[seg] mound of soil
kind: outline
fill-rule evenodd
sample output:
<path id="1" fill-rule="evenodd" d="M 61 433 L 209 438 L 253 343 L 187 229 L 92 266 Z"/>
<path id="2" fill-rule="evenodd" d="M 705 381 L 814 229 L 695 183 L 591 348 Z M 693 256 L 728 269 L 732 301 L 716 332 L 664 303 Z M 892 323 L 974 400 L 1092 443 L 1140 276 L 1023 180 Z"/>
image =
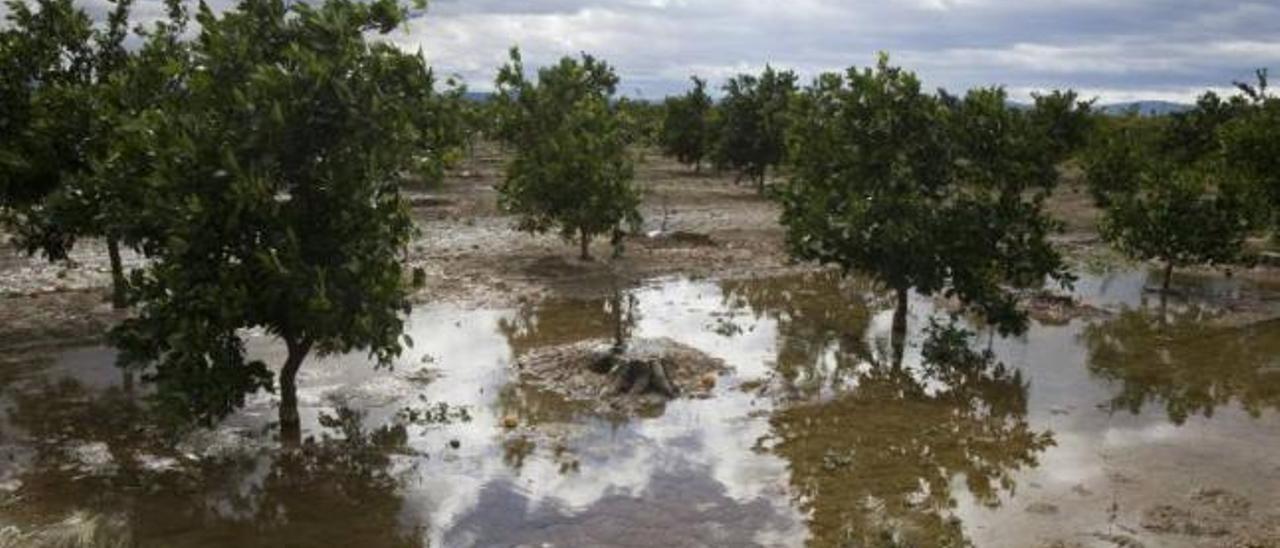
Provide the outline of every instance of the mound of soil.
<path id="1" fill-rule="evenodd" d="M 521 357 L 516 364 L 524 381 L 557 393 L 570 400 L 594 403 L 597 411 L 607 413 L 641 414 L 677 397 L 708 398 L 719 375 L 729 370 L 724 362 L 693 348 L 665 338 L 632 340 L 623 348 L 618 348 L 606 340 L 593 340 L 535 350 Z"/>

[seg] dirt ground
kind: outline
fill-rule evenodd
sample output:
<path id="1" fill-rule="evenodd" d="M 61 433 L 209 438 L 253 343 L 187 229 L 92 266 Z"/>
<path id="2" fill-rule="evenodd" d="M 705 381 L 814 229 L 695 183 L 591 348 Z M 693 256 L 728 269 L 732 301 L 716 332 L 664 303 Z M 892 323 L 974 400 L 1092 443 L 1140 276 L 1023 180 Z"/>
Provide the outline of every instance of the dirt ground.
<path id="1" fill-rule="evenodd" d="M 608 241 L 599 237 L 590 248 L 596 260 L 585 263 L 577 259 L 577 247 L 554 234 L 532 235 L 514 230 L 515 219 L 498 211 L 496 185 L 502 176 L 503 156 L 493 147 L 481 147 L 474 158 L 457 167 L 440 187 L 409 192 L 420 235 L 410 246 L 409 265 L 427 273 L 426 285 L 416 296 L 421 303 L 445 301 L 476 305 L 504 305 L 549 295 L 593 295 L 660 275 L 729 277 L 773 274 L 801 268 L 787 265 L 776 206 L 747 186 L 735 186 L 730 174 L 695 173 L 653 153 L 646 153 L 637 164 L 637 182 L 645 191 L 643 232 L 626 239 L 624 256 L 614 260 Z M 121 317 L 105 303 L 110 280 L 105 245 L 90 240 L 78 246 L 67 263 L 53 263 L 19 254 L 7 245 L 0 253 L 0 347 L 9 350 L 92 340 Z M 139 257 L 126 255 L 127 266 L 140 264 Z M 664 236 L 645 236 L 661 230 Z"/>
<path id="2" fill-rule="evenodd" d="M 502 175 L 502 156 L 488 149 L 456 171 L 435 194 L 443 204 L 417 210 L 421 239 L 411 247 L 411 264 L 427 271 L 429 282 L 421 296 L 428 300 L 444 299 L 491 304 L 537 297 L 549 292 L 561 295 L 593 294 L 660 275 L 717 276 L 763 275 L 788 268 L 776 206 L 747 186 L 734 186 L 731 175 L 698 174 L 653 153 L 646 153 L 637 165 L 637 182 L 646 194 L 642 211 L 644 228 L 626 240 L 623 257 L 615 259 L 605 238 L 594 240 L 591 253 L 597 260 L 585 263 L 577 259 L 575 246 L 554 234 L 534 235 L 513 231 L 514 219 L 498 211 L 495 187 Z"/>
<path id="3" fill-rule="evenodd" d="M 410 246 L 408 264 L 427 273 L 425 286 L 415 297 L 420 302 L 450 302 L 468 306 L 503 306 L 551 296 L 596 296 L 655 277 L 675 274 L 691 277 L 736 278 L 778 275 L 816 268 L 791 262 L 785 252 L 778 207 L 749 185 L 735 185 L 732 173 L 695 172 L 649 149 L 639 153 L 635 179 L 644 191 L 644 229 L 626 239 L 624 256 L 614 259 L 607 239 L 598 238 L 592 243 L 593 262 L 578 261 L 576 245 L 553 234 L 533 235 L 516 231 L 514 218 L 499 211 L 496 187 L 502 176 L 505 155 L 494 145 L 481 145 L 473 158 L 462 161 L 438 188 L 409 190 L 420 235 Z M 53 263 L 19 254 L 9 245 L 0 250 L 0 350 L 9 351 L 94 341 L 123 316 L 105 304 L 110 281 L 105 245 L 88 240 L 78 245 L 68 262 Z M 1083 187 L 1079 170 L 1068 167 L 1048 209 L 1064 223 L 1064 233 L 1056 237 L 1067 255 L 1084 268 L 1103 268 L 1125 261 L 1101 242 L 1095 229 L 1098 215 Z M 1238 269 L 1234 274 L 1280 280 L 1275 267 Z M 139 265 L 142 259 L 126 252 L 126 267 Z"/>

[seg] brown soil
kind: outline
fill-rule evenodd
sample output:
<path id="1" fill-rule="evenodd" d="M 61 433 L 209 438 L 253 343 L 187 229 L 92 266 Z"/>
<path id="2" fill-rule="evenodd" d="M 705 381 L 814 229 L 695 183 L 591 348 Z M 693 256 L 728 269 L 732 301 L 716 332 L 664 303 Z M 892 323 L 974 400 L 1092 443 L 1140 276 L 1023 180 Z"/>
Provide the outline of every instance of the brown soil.
<path id="1" fill-rule="evenodd" d="M 494 149 L 483 149 L 439 189 L 431 191 L 450 205 L 416 210 L 422 238 L 412 246 L 410 263 L 428 272 L 428 283 L 421 296 L 425 300 L 455 300 L 468 303 L 505 304 L 552 293 L 559 296 L 586 297 L 603 294 L 619 284 L 625 285 L 649 278 L 677 273 L 690 276 L 742 276 L 788 270 L 777 206 L 746 185 L 734 186 L 732 174 L 695 174 L 686 168 L 648 152 L 637 165 L 637 181 L 645 193 L 643 230 L 626 238 L 623 257 L 615 259 L 606 239 L 597 239 L 590 247 L 595 260 L 587 263 L 576 259 L 576 246 L 554 235 L 531 235 L 514 231 L 515 219 L 498 211 L 495 186 L 501 178 L 503 157 Z"/>
<path id="2" fill-rule="evenodd" d="M 516 231 L 514 218 L 498 210 L 496 186 L 501 179 L 505 155 L 494 146 L 479 146 L 476 155 L 452 171 L 438 188 L 410 189 L 409 198 L 420 234 L 410 246 L 408 265 L 425 271 L 427 283 L 415 298 L 422 303 L 446 301 L 473 306 L 507 306 L 553 296 L 590 298 L 655 277 L 676 274 L 692 277 L 737 278 L 781 275 L 815 268 L 790 262 L 785 251 L 778 207 L 749 185 L 735 185 L 732 173 L 697 173 L 651 151 L 640 152 L 635 178 L 644 191 L 644 228 L 626 239 L 624 256 L 614 259 L 608 240 L 599 237 L 590 248 L 595 260 L 586 263 L 577 259 L 577 246 L 552 234 L 532 235 Z M 90 240 L 79 245 L 68 262 L 52 263 L 19 255 L 10 248 L 0 250 L 0 351 L 94 340 L 123 316 L 105 304 L 110 281 L 105 246 Z M 1078 169 L 1069 166 L 1063 169 L 1063 181 L 1049 205 L 1050 212 L 1065 223 L 1065 232 L 1056 238 L 1069 257 L 1086 268 L 1111 266 L 1123 260 L 1099 241 L 1095 230 L 1098 214 L 1089 199 Z M 1032 306 L 1033 313 L 1051 320 L 1090 314 L 1065 303 L 1042 299 Z M 1261 266 L 1237 270 L 1234 275 L 1275 280 L 1280 268 Z M 126 267 L 141 264 L 139 256 L 125 253 Z"/>
<path id="3" fill-rule="evenodd" d="M 643 231 L 626 238 L 624 256 L 613 260 L 608 240 L 600 237 L 591 246 L 594 262 L 578 261 L 576 245 L 553 235 L 531 235 L 514 230 L 515 219 L 498 211 L 496 186 L 502 175 L 503 156 L 496 148 L 481 146 L 475 158 L 465 161 L 437 188 L 411 190 L 409 197 L 421 235 L 410 245 L 409 265 L 427 273 L 426 284 L 416 298 L 422 302 L 448 301 L 472 305 L 502 306 L 547 296 L 591 297 L 656 276 L 679 274 L 697 277 L 735 277 L 781 273 L 801 267 L 789 266 L 783 247 L 777 207 L 748 185 L 734 186 L 732 174 L 695 173 L 654 153 L 645 153 L 637 165 L 637 182 L 645 191 Z M 105 246 L 90 240 L 77 248 L 70 262 L 51 264 L 37 257 L 28 258 L 6 248 L 0 252 L 0 350 L 94 339 L 121 317 L 104 304 L 110 283 Z M 127 265 L 141 264 L 137 256 L 126 256 Z"/>

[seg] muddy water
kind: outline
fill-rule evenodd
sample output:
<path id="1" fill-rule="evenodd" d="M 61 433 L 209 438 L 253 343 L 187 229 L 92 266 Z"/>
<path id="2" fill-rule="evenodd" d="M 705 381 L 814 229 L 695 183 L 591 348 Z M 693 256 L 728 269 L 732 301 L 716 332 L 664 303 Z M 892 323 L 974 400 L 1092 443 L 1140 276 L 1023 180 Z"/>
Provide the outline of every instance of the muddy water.
<path id="1" fill-rule="evenodd" d="M 1162 305 L 1146 291 L 1148 272 L 1084 277 L 1074 291 L 1103 314 L 1037 325 L 1023 338 L 978 337 L 1002 363 L 947 373 L 929 367 L 920 360 L 921 331 L 936 303 L 915 297 L 907 355 L 896 364 L 889 345 L 890 303 L 866 285 L 821 274 L 747 281 L 657 280 L 600 300 L 552 300 L 508 310 L 420 309 L 411 318 L 412 347 L 391 371 L 375 371 L 361 355 L 311 361 L 301 374 L 301 413 L 310 442 L 301 451 L 281 452 L 273 435 L 274 399 L 262 393 L 216 429 L 170 440 L 136 407 L 146 388 L 123 382 L 107 349 L 87 347 L 43 356 L 10 357 L 0 369 L 0 528 L 0 545 L 48 542 L 60 536 L 89 536 L 96 545 L 193 546 L 746 546 L 1037 546 L 1195 546 L 1280 540 L 1280 321 L 1244 324 L 1223 319 L 1269 315 L 1276 289 L 1224 278 L 1179 278 L 1187 293 Z M 601 416 L 585 405 L 512 382 L 521 355 L 549 346 L 616 337 L 668 337 L 726 361 L 734 371 L 718 379 L 712 399 L 675 400 L 643 417 Z M 278 363 L 281 349 L 265 337 L 251 339 L 252 353 Z"/>

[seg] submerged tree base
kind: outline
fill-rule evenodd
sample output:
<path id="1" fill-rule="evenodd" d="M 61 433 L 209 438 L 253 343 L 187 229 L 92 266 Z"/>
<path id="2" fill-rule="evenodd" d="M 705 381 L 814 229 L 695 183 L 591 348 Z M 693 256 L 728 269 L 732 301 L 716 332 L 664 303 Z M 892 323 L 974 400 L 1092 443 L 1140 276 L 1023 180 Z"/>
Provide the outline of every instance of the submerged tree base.
<path id="1" fill-rule="evenodd" d="M 594 403 L 597 411 L 604 413 L 645 414 L 649 411 L 658 410 L 669 400 L 680 397 L 708 398 L 719 375 L 729 370 L 725 363 L 693 348 L 665 338 L 634 340 L 621 348 L 605 340 L 594 340 L 536 350 L 520 358 L 516 364 L 526 381 L 559 394 L 568 399 Z"/>

